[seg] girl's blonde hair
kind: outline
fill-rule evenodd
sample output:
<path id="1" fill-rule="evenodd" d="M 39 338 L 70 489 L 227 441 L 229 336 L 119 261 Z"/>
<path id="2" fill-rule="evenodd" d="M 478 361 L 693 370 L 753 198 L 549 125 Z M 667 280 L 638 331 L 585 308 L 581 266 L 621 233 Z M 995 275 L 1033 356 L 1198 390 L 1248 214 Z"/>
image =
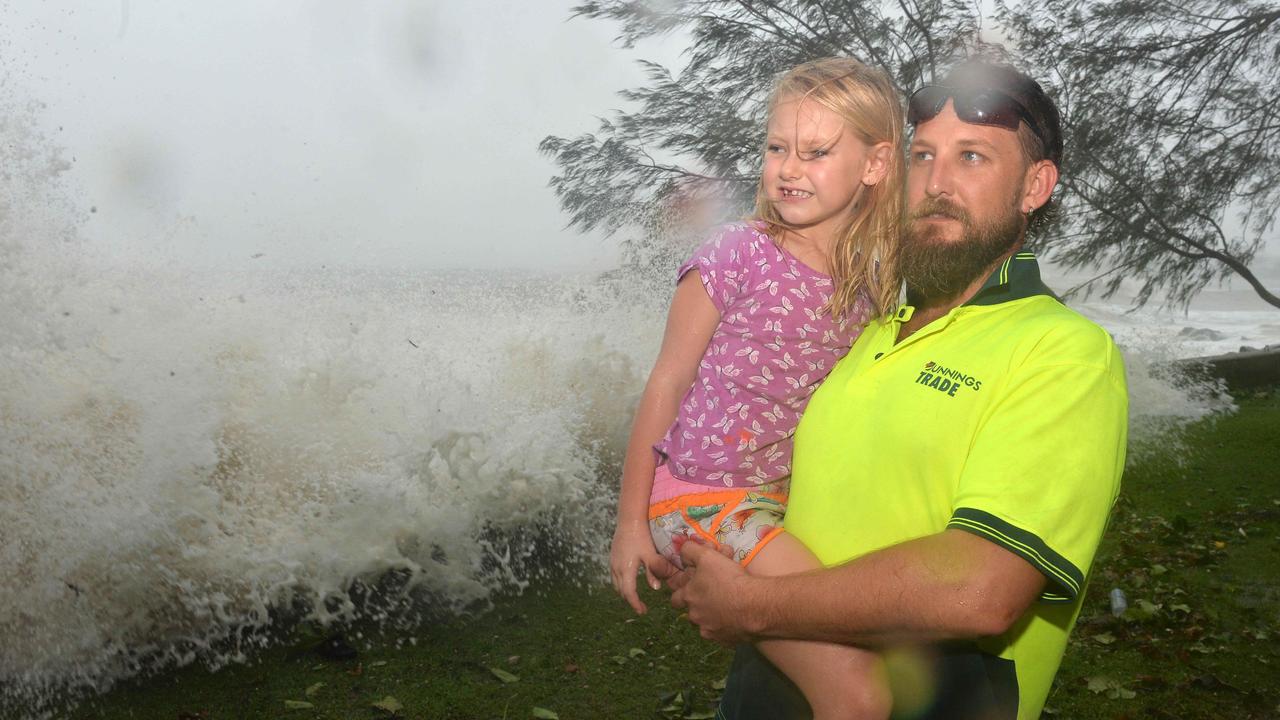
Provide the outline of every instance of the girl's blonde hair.
<path id="1" fill-rule="evenodd" d="M 898 248 L 902 216 L 902 187 L 904 175 L 903 114 L 900 99 L 887 74 L 850 58 L 824 58 L 796 66 L 781 77 L 769 98 L 768 109 L 770 116 L 781 102 L 796 99 L 815 102 L 840 116 L 861 141 L 869 145 L 888 142 L 891 150 L 884 177 L 875 185 L 863 188 L 846 223 L 838 231 L 831 251 L 830 266 L 834 289 L 829 309 L 837 320 L 845 317 L 855 305 L 861 287 L 866 289 L 876 315 L 886 315 L 896 307 L 899 296 Z M 755 216 L 766 225 L 769 235 L 778 241 L 789 227 L 767 198 L 763 173 L 756 194 Z"/>

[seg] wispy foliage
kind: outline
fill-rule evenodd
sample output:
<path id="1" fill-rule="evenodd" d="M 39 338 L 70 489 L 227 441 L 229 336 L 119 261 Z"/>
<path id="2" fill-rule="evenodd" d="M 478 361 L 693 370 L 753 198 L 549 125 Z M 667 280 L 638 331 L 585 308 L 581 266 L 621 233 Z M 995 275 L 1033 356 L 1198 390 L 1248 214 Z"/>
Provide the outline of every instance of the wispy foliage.
<path id="1" fill-rule="evenodd" d="M 579 17 L 616 22 L 623 45 L 674 32 L 687 33 L 690 43 L 678 72 L 646 62 L 646 85 L 621 92 L 629 107 L 601 120 L 596 132 L 575 138 L 547 137 L 539 148 L 560 166 L 551 183 L 573 228 L 622 234 L 632 260 L 652 253 L 689 204 L 714 198 L 728 217 L 749 210 L 758 171 L 765 99 L 776 74 L 803 61 L 831 55 L 851 56 L 886 70 L 904 94 L 963 57 L 979 54 L 1007 58 L 1044 82 L 1063 108 L 1067 149 L 1059 221 L 1039 240 L 1057 260 L 1073 268 L 1101 270 L 1082 290 L 1113 294 L 1124 279 L 1138 279 L 1137 305 L 1159 296 L 1166 305 L 1184 305 L 1208 283 L 1238 274 L 1267 301 L 1280 307 L 1280 301 L 1248 268 L 1254 256 L 1273 234 L 1280 201 L 1280 6 L 1255 0 L 1024 0 L 1001 2 L 997 19 L 1011 50 L 982 43 L 977 3 L 954 0 L 588 0 L 573 9 Z"/>
<path id="2" fill-rule="evenodd" d="M 1113 294 L 1125 277 L 1141 279 L 1136 303 L 1144 304 L 1160 290 L 1166 304 L 1184 305 L 1207 284 L 1236 273 L 1266 301 L 1280 308 L 1280 299 L 1251 272 L 1247 264 L 1274 233 L 1280 189 L 1280 5 L 1236 0 L 1122 0 L 1040 0 L 1001 7 L 1001 16 L 1026 67 L 1040 69 L 1057 88 L 1067 127 L 1063 232 L 1056 238 L 1055 258 L 1073 267 L 1102 269 L 1088 289 Z"/>
<path id="3" fill-rule="evenodd" d="M 904 0 L 897 2 L 790 0 L 653 0 L 593 0 L 574 7 L 577 16 L 618 22 L 622 44 L 631 45 L 644 38 L 679 31 L 690 35 L 685 65 L 678 72 L 645 62 L 647 85 L 620 93 L 634 108 L 602 119 L 596 132 L 575 138 L 547 137 L 539 146 L 561 169 L 550 182 L 574 228 L 613 234 L 627 227 L 634 235 L 626 240 L 633 254 L 643 254 L 653 238 L 671 229 L 674 213 L 691 202 L 716 201 L 730 217 L 749 210 L 757 178 L 766 96 L 777 74 L 799 63 L 826 56 L 851 56 L 885 69 L 902 90 L 913 86 L 965 53 L 977 37 L 977 16 L 971 3 L 948 0 Z"/>

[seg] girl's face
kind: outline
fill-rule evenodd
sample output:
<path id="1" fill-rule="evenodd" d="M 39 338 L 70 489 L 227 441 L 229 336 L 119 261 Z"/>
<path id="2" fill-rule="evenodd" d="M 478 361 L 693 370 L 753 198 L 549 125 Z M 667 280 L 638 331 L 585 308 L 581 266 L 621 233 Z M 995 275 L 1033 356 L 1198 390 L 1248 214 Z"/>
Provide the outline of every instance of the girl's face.
<path id="1" fill-rule="evenodd" d="M 784 98 L 774 108 L 768 123 L 762 177 L 765 195 L 785 222 L 815 239 L 829 242 L 840 225 L 847 217 L 864 185 L 874 185 L 883 176 L 888 158 L 888 142 L 870 146 L 860 140 L 839 115 L 817 103 L 796 98 Z"/>

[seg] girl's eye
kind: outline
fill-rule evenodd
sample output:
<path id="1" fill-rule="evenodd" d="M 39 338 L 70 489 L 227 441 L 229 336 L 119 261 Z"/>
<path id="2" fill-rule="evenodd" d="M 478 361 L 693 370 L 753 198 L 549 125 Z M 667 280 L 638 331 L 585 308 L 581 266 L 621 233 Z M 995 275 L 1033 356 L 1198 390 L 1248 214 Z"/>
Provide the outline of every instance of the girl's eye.
<path id="1" fill-rule="evenodd" d="M 829 149 L 818 149 L 810 152 L 809 155 L 814 158 L 826 157 L 829 153 Z"/>
<path id="2" fill-rule="evenodd" d="M 784 152 L 781 146 L 774 144 L 768 144 L 766 147 L 766 152 L 773 153 Z"/>

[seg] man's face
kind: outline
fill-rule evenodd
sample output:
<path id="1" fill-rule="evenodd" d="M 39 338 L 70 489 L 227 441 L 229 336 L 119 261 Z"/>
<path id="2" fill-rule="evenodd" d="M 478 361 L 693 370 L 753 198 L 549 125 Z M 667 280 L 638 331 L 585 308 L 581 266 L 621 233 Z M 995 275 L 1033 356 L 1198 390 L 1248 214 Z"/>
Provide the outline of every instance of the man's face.
<path id="1" fill-rule="evenodd" d="M 1024 227 L 1024 207 L 1029 169 L 1015 132 L 1001 127 L 972 124 L 959 120 L 949 101 L 935 117 L 917 125 L 912 140 L 906 191 L 906 229 L 902 251 L 902 271 L 909 291 L 921 300 L 949 298 L 965 290 L 1020 241 Z"/>

